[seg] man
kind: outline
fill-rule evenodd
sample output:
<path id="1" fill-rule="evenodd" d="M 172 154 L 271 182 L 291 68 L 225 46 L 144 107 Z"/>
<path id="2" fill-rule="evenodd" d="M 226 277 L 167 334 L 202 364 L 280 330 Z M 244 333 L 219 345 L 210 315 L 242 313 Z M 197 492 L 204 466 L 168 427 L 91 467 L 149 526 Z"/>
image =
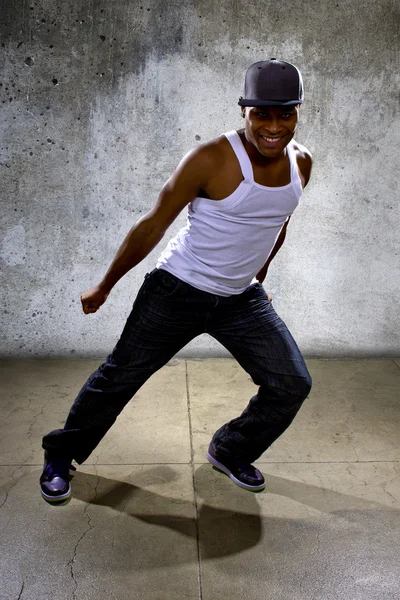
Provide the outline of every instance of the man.
<path id="1" fill-rule="evenodd" d="M 300 199 L 311 172 L 311 154 L 293 139 L 303 98 L 302 78 L 295 65 L 273 59 L 252 64 L 246 72 L 244 94 L 239 101 L 245 123 L 243 130 L 229 132 L 188 152 L 163 188 L 156 205 L 133 226 L 117 253 L 103 280 L 81 297 L 84 313 L 94 313 L 104 303 L 116 282 L 148 255 L 180 212 L 188 205 L 188 222 L 162 252 L 155 269 L 146 275 L 119 341 L 104 363 L 91 375 L 74 402 L 63 429 L 53 431 L 44 437 L 45 464 L 40 481 L 42 497 L 50 502 L 64 501 L 70 496 L 69 469 L 73 458 L 79 464 L 87 459 L 130 399 L 152 374 L 164 365 L 193 338 L 206 332 L 223 344 L 250 375 L 259 389 L 242 414 L 223 426 L 213 435 L 206 458 L 244 489 L 259 491 L 265 488 L 264 476 L 252 464 L 289 426 L 311 389 L 311 379 L 300 351 L 286 326 L 276 313 L 262 285 L 270 263 L 283 242 L 289 220 Z"/>

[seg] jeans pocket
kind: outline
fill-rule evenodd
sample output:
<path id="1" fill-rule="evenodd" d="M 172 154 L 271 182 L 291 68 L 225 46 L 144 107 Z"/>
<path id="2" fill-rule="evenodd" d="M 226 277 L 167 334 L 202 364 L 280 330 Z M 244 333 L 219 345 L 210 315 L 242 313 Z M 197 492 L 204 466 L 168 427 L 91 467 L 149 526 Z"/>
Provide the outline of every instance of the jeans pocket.
<path id="1" fill-rule="evenodd" d="M 173 295 L 178 289 L 180 287 L 181 281 L 180 279 L 168 272 L 162 269 L 157 269 L 150 274 L 149 283 L 151 291 L 163 297 L 168 297 Z"/>

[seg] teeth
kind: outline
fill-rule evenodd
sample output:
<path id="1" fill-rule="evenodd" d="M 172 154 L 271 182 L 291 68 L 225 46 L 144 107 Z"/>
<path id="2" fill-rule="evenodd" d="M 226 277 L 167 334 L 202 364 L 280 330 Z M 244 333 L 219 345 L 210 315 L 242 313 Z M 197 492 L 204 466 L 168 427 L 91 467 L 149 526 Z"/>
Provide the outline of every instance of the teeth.
<path id="1" fill-rule="evenodd" d="M 269 142 L 275 142 L 280 140 L 282 138 L 271 138 L 264 136 L 260 136 L 264 139 Z"/>

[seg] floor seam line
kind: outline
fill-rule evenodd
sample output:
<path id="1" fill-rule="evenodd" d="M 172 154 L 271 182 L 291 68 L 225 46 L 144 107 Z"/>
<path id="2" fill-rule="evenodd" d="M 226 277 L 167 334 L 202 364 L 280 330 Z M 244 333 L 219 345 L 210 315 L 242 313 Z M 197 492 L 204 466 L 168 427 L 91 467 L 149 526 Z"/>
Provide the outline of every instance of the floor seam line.
<path id="1" fill-rule="evenodd" d="M 400 460 L 370 460 L 366 461 L 362 460 L 350 460 L 348 461 L 299 461 L 295 462 L 291 461 L 271 461 L 263 463 L 256 463 L 259 465 L 263 465 L 263 467 L 274 464 L 280 464 L 293 465 L 302 464 L 306 465 L 311 464 L 358 464 L 381 463 L 399 463 Z M 191 459 L 189 462 L 162 462 L 140 463 L 103 463 L 89 464 L 85 463 L 85 467 L 111 466 L 115 467 L 124 466 L 136 466 L 169 465 L 187 465 L 193 467 L 193 465 L 204 465 L 208 464 L 206 461 L 202 462 L 196 462 Z M 14 463 L 4 464 L 0 463 L 0 467 L 43 467 L 43 462 L 39 463 Z"/>
<path id="2" fill-rule="evenodd" d="M 199 600 L 203 600 L 202 581 L 201 553 L 200 544 L 199 525 L 198 514 L 197 491 L 195 476 L 194 459 L 193 436 L 191 414 L 191 408 L 189 388 L 189 382 L 187 361 L 185 360 L 186 389 L 188 414 L 191 458 L 190 464 L 192 468 L 192 475 L 194 499 L 195 519 L 197 549 L 198 561 L 198 574 L 199 596 Z"/>

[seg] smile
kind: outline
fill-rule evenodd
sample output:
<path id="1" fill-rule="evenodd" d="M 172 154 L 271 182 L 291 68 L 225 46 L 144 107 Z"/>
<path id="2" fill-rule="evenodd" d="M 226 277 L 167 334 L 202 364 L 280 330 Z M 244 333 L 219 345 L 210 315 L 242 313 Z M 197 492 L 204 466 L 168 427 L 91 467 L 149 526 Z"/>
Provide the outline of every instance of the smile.
<path id="1" fill-rule="evenodd" d="M 268 142 L 272 143 L 277 142 L 278 142 L 283 138 L 274 138 L 261 135 L 260 136 L 260 137 Z"/>
<path id="2" fill-rule="evenodd" d="M 284 143 L 285 143 L 285 139 L 284 141 L 285 136 L 278 137 L 272 137 L 260 134 L 260 143 L 262 147 L 266 150 L 270 149 L 272 150 L 281 148 L 283 142 Z"/>

